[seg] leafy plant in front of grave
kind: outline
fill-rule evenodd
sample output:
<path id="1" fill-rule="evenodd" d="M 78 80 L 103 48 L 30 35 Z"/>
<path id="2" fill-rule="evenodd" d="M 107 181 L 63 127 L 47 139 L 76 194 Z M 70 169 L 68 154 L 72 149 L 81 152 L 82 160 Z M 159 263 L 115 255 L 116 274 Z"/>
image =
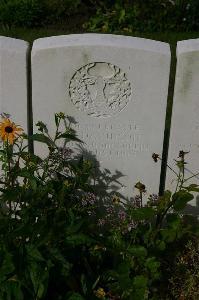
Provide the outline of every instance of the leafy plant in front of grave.
<path id="1" fill-rule="evenodd" d="M 27 151 L 27 143 L 23 143 L 28 137 L 23 133 L 21 128 L 9 119 L 9 116 L 4 114 L 0 127 L 0 135 L 2 140 L 0 153 L 1 169 L 0 189 L 1 193 L 0 198 L 0 234 L 1 238 L 0 245 L 0 299 L 48 299 L 61 296 L 60 287 L 62 280 L 69 280 L 64 293 L 71 290 L 74 283 L 69 281 L 70 272 L 74 272 L 72 263 L 78 259 L 78 253 L 72 253 L 73 242 L 77 247 L 92 243 L 91 237 L 81 229 L 84 223 L 84 218 L 81 218 L 80 202 L 83 195 L 87 195 L 91 189 L 88 182 L 91 166 L 90 162 L 82 158 L 75 160 L 71 159 L 72 151 L 67 145 L 69 141 L 80 141 L 68 123 L 64 113 L 55 114 L 56 131 L 54 138 L 50 138 L 46 125 L 39 121 L 37 125 L 39 132 L 28 138 L 42 143 L 47 146 L 48 154 L 44 159 Z M 60 131 L 61 122 L 64 130 Z"/>
<path id="2" fill-rule="evenodd" d="M 169 288 L 171 292 L 171 297 L 178 299 L 184 299 L 197 300 L 199 297 L 198 282 L 199 284 L 199 245 L 198 240 L 193 240 L 188 242 L 183 252 L 176 257 L 176 261 L 172 266 L 172 276 L 169 281 L 170 281 Z"/>
<path id="3" fill-rule="evenodd" d="M 1 166 L 0 193 L 0 300 L 18 300 L 28 299 L 32 300 L 99 299 L 115 300 L 120 299 L 171 299 L 179 295 L 178 287 L 179 271 L 181 267 L 178 263 L 179 259 L 186 251 L 190 252 L 186 245 L 197 245 L 199 232 L 197 219 L 191 216 L 183 216 L 182 211 L 188 202 L 193 199 L 192 192 L 199 190 L 197 185 L 187 185 L 188 179 L 184 177 L 185 154 L 182 150 L 177 164 L 180 172 L 176 173 L 177 181 L 177 188 L 174 194 L 168 191 L 162 196 L 150 195 L 146 204 L 143 199 L 147 187 L 139 181 L 135 185 L 138 194 L 128 201 L 124 201 L 117 193 L 105 191 L 105 185 L 103 193 L 98 193 L 97 185 L 101 178 L 93 178 L 93 172 L 92 163 L 83 157 L 76 157 L 69 146 L 70 141 L 81 143 L 71 125 L 71 119 L 59 112 L 55 117 L 55 133 L 53 139 L 49 133 L 47 127 L 43 122 L 37 122 L 38 132 L 29 137 L 24 134 L 21 128 L 11 121 L 8 115 L 4 114 L 0 126 L 1 147 L 0 156 Z M 40 156 L 27 151 L 27 140 L 45 144 L 47 154 Z M 189 283 L 190 291 L 198 295 L 195 289 L 196 283 L 191 276 L 192 271 L 197 269 L 185 262 L 186 269 L 190 279 Z M 158 154 L 153 154 L 153 159 L 157 162 L 160 158 Z M 197 262 L 198 256 L 194 254 L 190 259 Z M 188 282 L 183 285 L 184 293 Z M 167 290 L 171 285 L 170 294 Z"/>

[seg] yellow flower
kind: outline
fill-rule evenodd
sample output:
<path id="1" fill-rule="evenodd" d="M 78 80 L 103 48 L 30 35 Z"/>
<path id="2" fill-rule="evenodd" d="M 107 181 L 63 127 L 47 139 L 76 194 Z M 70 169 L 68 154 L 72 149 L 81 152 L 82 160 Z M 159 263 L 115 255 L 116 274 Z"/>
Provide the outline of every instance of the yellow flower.
<path id="1" fill-rule="evenodd" d="M 104 298 L 106 294 L 103 288 L 98 288 L 97 292 L 96 290 L 95 293 L 96 297 L 102 299 Z"/>
<path id="2" fill-rule="evenodd" d="M 137 182 L 135 185 L 135 189 L 136 187 L 139 191 L 144 193 L 145 191 L 146 193 L 145 187 L 146 189 L 145 185 L 140 182 Z"/>
<path id="3" fill-rule="evenodd" d="M 29 167 L 33 167 L 32 168 L 36 166 L 37 165 L 33 162 L 30 162 L 29 165 Z"/>
<path id="4" fill-rule="evenodd" d="M 117 195 L 113 195 L 112 199 L 112 203 L 115 204 L 119 204 L 120 203 L 120 199 Z"/>
<path id="5" fill-rule="evenodd" d="M 9 121 L 11 120 L 7 118 L 3 118 L 3 120 L 4 121 L 0 122 L 0 136 L 1 138 L 4 142 L 7 141 L 11 144 L 13 144 L 14 140 L 20 134 L 19 132 L 24 130 L 21 128 L 13 122 Z"/>
<path id="6" fill-rule="evenodd" d="M 72 184 L 67 180 L 66 179 L 63 183 L 64 186 L 67 187 L 67 188 L 72 186 Z"/>

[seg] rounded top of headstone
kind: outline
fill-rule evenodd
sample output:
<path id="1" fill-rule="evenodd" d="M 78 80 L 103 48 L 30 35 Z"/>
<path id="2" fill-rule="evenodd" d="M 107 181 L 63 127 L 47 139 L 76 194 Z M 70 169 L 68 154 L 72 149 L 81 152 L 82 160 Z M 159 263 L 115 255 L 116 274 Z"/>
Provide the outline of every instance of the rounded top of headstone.
<path id="1" fill-rule="evenodd" d="M 34 41 L 33 46 L 33 50 L 40 50 L 48 48 L 57 48 L 70 46 L 74 46 L 89 45 L 87 46 L 95 45 L 102 46 L 100 47 L 106 46 L 110 46 L 126 48 L 131 48 L 160 53 L 170 55 L 170 48 L 169 44 L 163 42 L 147 39 L 135 37 L 119 35 L 107 34 L 84 33 L 86 34 L 76 34 L 56 36 L 49 37 L 45 38 L 41 38 Z"/>
<path id="2" fill-rule="evenodd" d="M 199 37 L 198 39 L 194 39 L 184 40 L 177 42 L 177 53 L 178 55 L 182 53 L 189 52 L 199 51 Z"/>
<path id="3" fill-rule="evenodd" d="M 4 49 L 10 51 L 23 51 L 28 48 L 28 42 L 27 42 L 23 40 L 13 38 L 2 36 L 0 36 L 0 49 L 2 50 Z"/>

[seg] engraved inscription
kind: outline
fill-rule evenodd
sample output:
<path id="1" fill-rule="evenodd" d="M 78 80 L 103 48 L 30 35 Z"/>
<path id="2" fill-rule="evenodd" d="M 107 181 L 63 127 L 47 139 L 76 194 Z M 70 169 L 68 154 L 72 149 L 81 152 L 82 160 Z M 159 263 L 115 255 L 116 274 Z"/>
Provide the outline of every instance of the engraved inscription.
<path id="1" fill-rule="evenodd" d="M 150 147 L 144 140 L 144 136 L 143 131 L 139 125 L 133 123 L 127 122 L 125 123 L 124 122 L 114 125 L 110 124 L 94 123 L 80 124 L 82 125 L 77 124 L 73 127 L 79 132 L 78 137 L 83 140 L 86 144 L 86 149 L 94 154 L 99 158 L 102 157 L 106 157 L 106 159 L 111 159 L 123 157 L 129 157 L 135 156 L 139 153 L 147 152 L 150 151 Z"/>
<path id="2" fill-rule="evenodd" d="M 130 99 L 131 93 L 131 86 L 130 81 L 126 78 L 126 74 L 122 72 L 120 68 L 112 64 L 103 62 L 94 62 L 86 65 L 81 68 L 75 73 L 70 82 L 69 89 L 69 93 L 72 101 L 76 108 L 87 113 L 89 116 L 98 117 L 109 117 L 118 113 L 126 106 Z"/>

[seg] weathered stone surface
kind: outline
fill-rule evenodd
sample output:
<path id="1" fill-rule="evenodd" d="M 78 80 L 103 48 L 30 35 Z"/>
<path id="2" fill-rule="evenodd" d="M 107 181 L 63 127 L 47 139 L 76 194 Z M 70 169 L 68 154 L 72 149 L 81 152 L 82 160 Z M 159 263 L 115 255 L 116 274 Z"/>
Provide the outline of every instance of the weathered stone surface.
<path id="1" fill-rule="evenodd" d="M 178 42 L 177 47 L 177 68 L 175 84 L 172 118 L 170 140 L 169 157 L 168 163 L 178 172 L 174 159 L 177 159 L 180 149 L 186 152 L 190 152 L 184 158 L 189 162 L 185 166 L 185 177 L 187 178 L 198 172 L 199 172 L 199 121 L 198 117 L 199 113 L 199 39 L 187 40 Z M 176 185 L 176 177 L 168 168 L 167 173 L 167 188 L 174 190 Z M 199 183 L 199 175 L 190 181 L 186 183 Z"/>
<path id="2" fill-rule="evenodd" d="M 37 40 L 33 43 L 32 58 L 33 114 L 35 123 L 39 120 L 44 121 L 53 132 L 53 113 L 61 111 L 75 118 L 77 124 L 73 126 L 77 131 L 78 135 L 85 143 L 84 148 L 99 161 L 101 168 L 108 168 L 113 174 L 117 172 L 121 186 L 114 183 L 113 188 L 125 196 L 130 197 L 133 193 L 135 183 L 140 180 L 146 185 L 149 193 L 158 191 L 160 168 L 151 158 L 153 152 L 161 153 L 163 140 L 170 64 L 170 50 L 168 44 L 139 38 L 98 34 L 81 34 L 46 38 Z M 119 177 L 120 171 L 123 176 Z"/>
<path id="3" fill-rule="evenodd" d="M 12 119 L 23 127 L 26 132 L 27 130 L 27 57 L 28 43 L 22 40 L 15 39 L 6 37 L 0 36 L 0 112 L 5 112 L 10 114 Z"/>

